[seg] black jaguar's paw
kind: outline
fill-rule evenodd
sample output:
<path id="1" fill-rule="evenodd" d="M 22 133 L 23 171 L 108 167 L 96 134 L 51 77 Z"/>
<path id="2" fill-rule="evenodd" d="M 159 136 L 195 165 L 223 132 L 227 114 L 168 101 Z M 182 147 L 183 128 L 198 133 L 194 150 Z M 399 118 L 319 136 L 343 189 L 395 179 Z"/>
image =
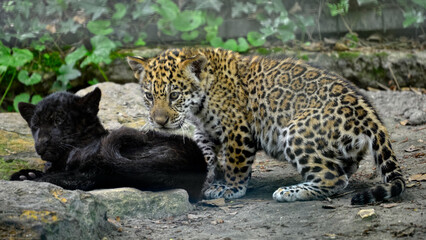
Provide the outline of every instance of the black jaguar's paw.
<path id="1" fill-rule="evenodd" d="M 29 169 L 23 169 L 25 170 L 21 170 L 11 175 L 10 180 L 14 181 L 33 180 L 34 180 L 43 176 L 45 174 L 42 172 L 37 170 Z"/>

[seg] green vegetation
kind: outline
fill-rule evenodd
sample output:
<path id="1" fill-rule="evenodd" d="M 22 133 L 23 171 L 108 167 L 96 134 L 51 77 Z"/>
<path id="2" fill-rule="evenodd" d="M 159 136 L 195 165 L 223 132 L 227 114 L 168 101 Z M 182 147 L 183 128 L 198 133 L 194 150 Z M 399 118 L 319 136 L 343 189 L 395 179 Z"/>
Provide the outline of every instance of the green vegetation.
<path id="1" fill-rule="evenodd" d="M 338 57 L 344 59 L 354 59 L 359 57 L 361 53 L 359 52 L 354 52 L 346 51 L 344 52 L 338 52 Z"/>
<path id="2" fill-rule="evenodd" d="M 0 158 L 0 180 L 9 180 L 11 174 L 21 169 L 26 169 L 31 168 L 30 163 L 29 165 L 28 161 L 20 160 L 15 160 L 8 162 L 3 159 L 5 158 Z"/>
<path id="3" fill-rule="evenodd" d="M 296 32 L 302 42 L 312 39 L 311 32 L 316 22 L 311 15 L 302 15 L 296 4 L 289 6 L 285 0 L 255 0 L 241 1 L 209 0 L 205 1 L 189 0 L 180 1 L 164 0 L 126 0 L 122 1 L 108 0 L 47 0 L 43 1 L 23 0 L 5 0 L 0 3 L 0 86 L 0 111 L 17 111 L 17 103 L 22 101 L 36 103 L 45 95 L 54 91 L 70 89 L 77 78 L 87 85 L 109 80 L 105 70 L 114 59 L 122 56 L 116 52 L 122 47 L 147 46 L 148 30 L 156 27 L 160 38 L 174 37 L 187 45 L 201 44 L 243 52 L 255 47 L 258 53 L 269 53 L 275 51 L 269 49 L 269 42 L 284 43 L 296 40 Z M 405 16 L 404 27 L 413 26 L 423 29 L 426 0 L 396 0 Z M 248 31 L 245 36 L 232 39 L 222 39 L 219 33 L 225 19 L 238 18 L 246 19 L 258 27 L 256 31 Z M 351 10 L 349 0 L 327 0 L 324 5 L 326 11 L 335 16 L 340 16 L 348 29 L 349 34 L 345 37 L 351 49 L 358 46 L 358 38 L 346 22 L 345 15 Z M 357 0 L 358 5 L 373 5 L 380 9 L 381 0 Z M 90 76 L 84 73 L 90 69 L 99 72 L 99 76 Z M 230 9 L 224 7 L 224 3 L 232 5 Z"/>

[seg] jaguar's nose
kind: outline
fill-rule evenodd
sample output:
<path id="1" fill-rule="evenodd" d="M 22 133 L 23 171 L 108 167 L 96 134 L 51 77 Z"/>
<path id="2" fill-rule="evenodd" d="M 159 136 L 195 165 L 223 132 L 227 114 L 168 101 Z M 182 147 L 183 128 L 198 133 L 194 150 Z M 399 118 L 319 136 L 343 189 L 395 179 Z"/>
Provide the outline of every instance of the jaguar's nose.
<path id="1" fill-rule="evenodd" d="M 166 112 L 162 110 L 158 110 L 153 113 L 153 119 L 155 122 L 156 123 L 162 127 L 164 127 L 168 122 L 169 118 Z"/>

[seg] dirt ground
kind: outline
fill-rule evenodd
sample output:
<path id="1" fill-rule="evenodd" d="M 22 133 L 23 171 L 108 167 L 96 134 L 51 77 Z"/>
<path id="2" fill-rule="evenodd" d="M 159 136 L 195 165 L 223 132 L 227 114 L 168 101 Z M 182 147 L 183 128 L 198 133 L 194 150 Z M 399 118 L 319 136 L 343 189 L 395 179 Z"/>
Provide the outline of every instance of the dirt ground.
<path id="1" fill-rule="evenodd" d="M 413 126 L 406 123 L 404 113 L 407 109 L 416 108 L 426 112 L 426 95 L 417 94 L 412 92 L 368 92 L 366 93 L 378 110 L 391 135 L 393 146 L 407 180 L 407 188 L 401 197 L 385 203 L 363 206 L 350 206 L 350 199 L 354 193 L 381 181 L 375 173 L 372 157 L 366 157 L 358 171 L 351 179 L 349 186 L 342 193 L 327 200 L 285 203 L 276 203 L 271 196 L 277 187 L 298 183 L 302 179 L 291 165 L 271 159 L 262 152 L 258 153 L 247 195 L 240 199 L 213 204 L 206 202 L 198 203 L 191 212 L 182 216 L 159 219 L 117 219 L 117 230 L 106 238 L 111 239 L 368 239 L 426 239 L 426 218 L 425 214 L 426 200 L 426 182 L 416 181 L 420 176 L 425 177 L 426 169 L 426 124 Z M 362 219 L 358 214 L 359 210 L 374 209 L 375 215 Z"/>

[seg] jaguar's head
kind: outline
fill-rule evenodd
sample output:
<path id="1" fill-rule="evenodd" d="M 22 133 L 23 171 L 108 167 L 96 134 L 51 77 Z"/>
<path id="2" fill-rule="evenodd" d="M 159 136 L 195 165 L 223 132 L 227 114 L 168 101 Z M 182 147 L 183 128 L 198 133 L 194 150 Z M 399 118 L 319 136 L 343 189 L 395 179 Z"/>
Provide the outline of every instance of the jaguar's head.
<path id="1" fill-rule="evenodd" d="M 135 78 L 140 82 L 144 99 L 144 102 L 150 113 L 150 121 L 156 128 L 171 129 L 176 129 L 181 127 L 187 116 L 197 111 L 202 101 L 203 95 L 200 86 L 201 85 L 202 73 L 206 65 L 207 60 L 203 55 L 195 51 L 187 51 L 172 49 L 164 52 L 158 56 L 153 58 L 127 57 L 127 60 L 134 73 Z"/>

